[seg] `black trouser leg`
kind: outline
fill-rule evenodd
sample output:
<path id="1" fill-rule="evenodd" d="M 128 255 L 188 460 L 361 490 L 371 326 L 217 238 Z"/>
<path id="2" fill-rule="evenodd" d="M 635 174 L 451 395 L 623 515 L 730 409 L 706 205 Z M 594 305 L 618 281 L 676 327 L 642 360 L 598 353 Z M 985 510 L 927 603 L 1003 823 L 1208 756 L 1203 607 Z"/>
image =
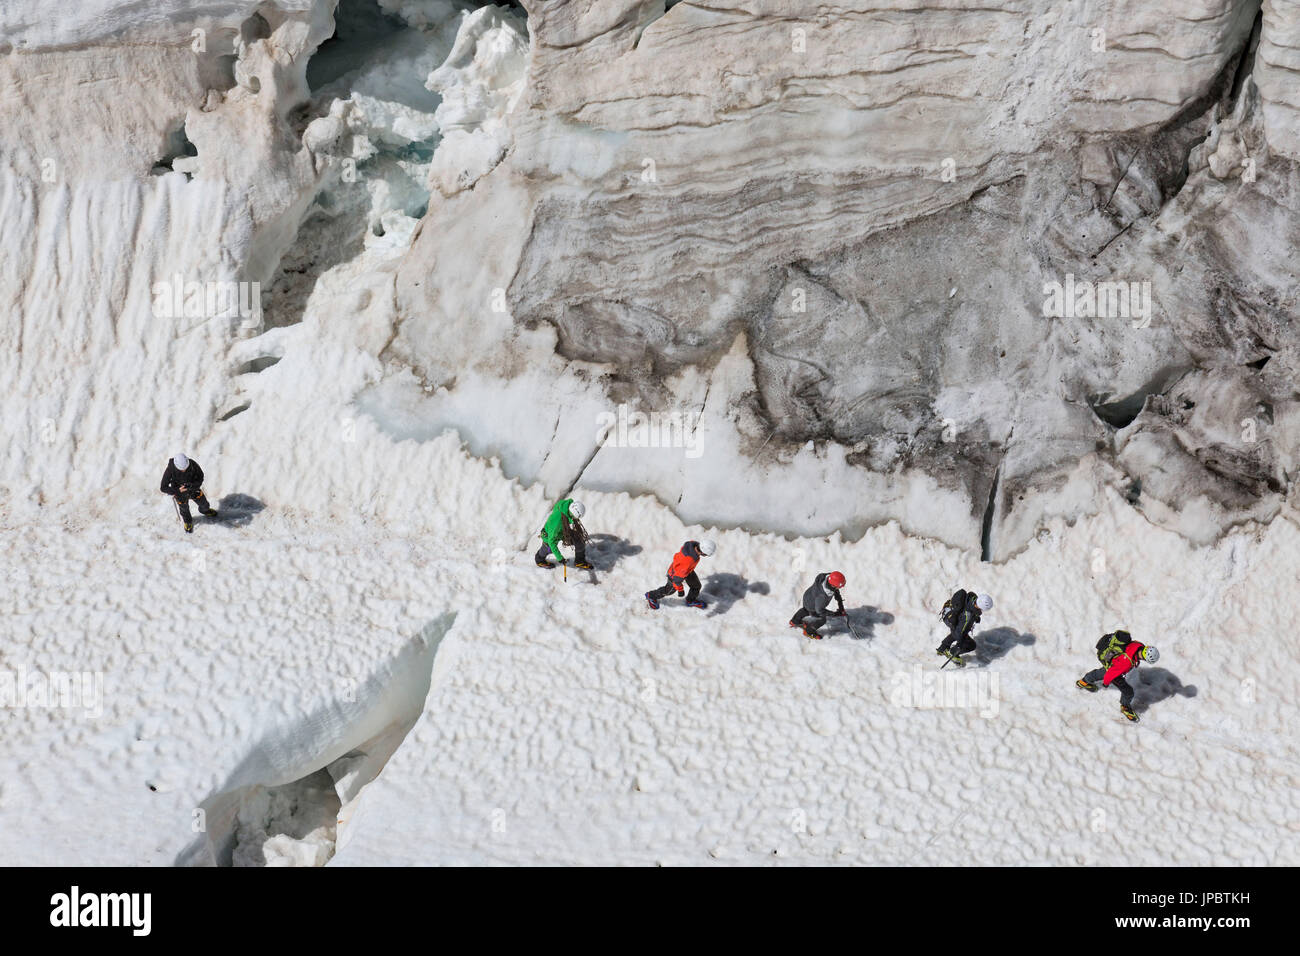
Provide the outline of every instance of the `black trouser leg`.
<path id="1" fill-rule="evenodd" d="M 198 505 L 200 512 L 206 515 L 213 511 L 203 491 L 200 490 L 194 494 L 194 499 Z"/>
<path id="2" fill-rule="evenodd" d="M 1106 667 L 1099 667 L 1083 675 L 1083 680 L 1091 684 L 1099 684 L 1105 676 Z"/>
<path id="3" fill-rule="evenodd" d="M 1130 685 L 1124 677 L 1120 676 L 1112 681 L 1112 686 L 1117 687 L 1121 695 L 1121 705 L 1125 707 L 1131 707 L 1135 694 L 1134 688 Z"/>
<path id="4" fill-rule="evenodd" d="M 648 592 L 650 596 L 656 600 L 661 600 L 676 590 L 671 580 L 668 580 L 664 586 Z"/>
<path id="5" fill-rule="evenodd" d="M 535 561 L 538 563 L 548 563 L 548 557 L 551 553 L 550 545 L 543 543 L 535 555 Z"/>
<path id="6" fill-rule="evenodd" d="M 586 563 L 585 540 L 580 539 L 574 544 L 575 556 L 575 563 L 578 564 Z"/>
<path id="7" fill-rule="evenodd" d="M 189 497 L 187 493 L 182 493 L 175 496 L 184 523 L 188 525 L 192 523 L 192 517 L 189 505 Z"/>
<path id="8" fill-rule="evenodd" d="M 802 623 L 809 613 L 807 609 L 801 606 L 794 614 L 791 620 L 793 624 L 798 625 Z"/>
<path id="9" fill-rule="evenodd" d="M 685 599 L 689 602 L 698 599 L 701 589 L 701 583 L 696 573 L 693 571 L 686 576 L 685 581 L 688 587 L 688 592 Z"/>
<path id="10" fill-rule="evenodd" d="M 976 643 L 973 638 L 952 631 L 944 640 L 939 647 L 940 652 L 945 652 L 951 649 L 954 654 L 961 655 L 976 648 Z"/>
<path id="11" fill-rule="evenodd" d="M 807 613 L 802 622 L 804 628 L 815 632 L 826 623 L 827 618 L 823 615 Z"/>

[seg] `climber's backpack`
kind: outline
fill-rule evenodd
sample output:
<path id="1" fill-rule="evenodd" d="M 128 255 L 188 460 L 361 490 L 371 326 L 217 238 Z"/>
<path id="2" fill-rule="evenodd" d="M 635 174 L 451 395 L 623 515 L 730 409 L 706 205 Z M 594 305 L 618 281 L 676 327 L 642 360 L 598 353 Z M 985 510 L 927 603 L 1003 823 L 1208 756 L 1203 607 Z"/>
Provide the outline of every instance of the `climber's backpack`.
<path id="1" fill-rule="evenodd" d="M 968 592 L 964 589 L 958 589 L 944 605 L 940 616 L 943 623 L 950 628 L 954 627 L 962 610 L 966 607 L 968 600 Z"/>
<path id="2" fill-rule="evenodd" d="M 1133 640 L 1128 631 L 1118 630 L 1100 638 L 1096 646 L 1099 660 L 1104 666 L 1109 666 L 1113 659 L 1123 653 L 1125 649 Z"/>

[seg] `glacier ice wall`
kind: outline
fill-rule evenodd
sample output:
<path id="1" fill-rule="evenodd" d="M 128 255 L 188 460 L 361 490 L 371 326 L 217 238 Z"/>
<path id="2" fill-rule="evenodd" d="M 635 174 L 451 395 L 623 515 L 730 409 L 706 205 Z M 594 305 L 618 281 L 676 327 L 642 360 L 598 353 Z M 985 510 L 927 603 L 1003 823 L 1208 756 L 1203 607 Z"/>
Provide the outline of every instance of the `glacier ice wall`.
<path id="1" fill-rule="evenodd" d="M 816 534 L 896 517 L 907 527 L 1003 558 L 1022 546 L 1046 517 L 1087 512 L 1101 483 L 1117 484 L 1153 519 L 1206 542 L 1237 521 L 1275 515 L 1295 469 L 1294 391 L 1297 209 L 1294 92 L 1295 5 L 1214 0 L 1178 5 L 1091 3 L 1044 11 L 1036 4 L 858 3 L 791 10 L 787 3 L 566 3 L 528 2 L 531 51 L 524 102 L 510 116 L 511 150 L 471 191 L 439 195 L 419 236 L 398 275 L 399 334 L 390 349 L 435 388 L 487 390 L 477 378 L 511 379 L 557 354 L 612 406 L 686 415 L 703 428 L 703 466 L 583 436 L 564 440 L 564 466 L 535 446 L 565 432 L 564 421 L 497 428 L 503 458 L 561 490 L 571 484 L 645 488 L 678 505 L 684 516 Z M 1051 314 L 1047 290 L 1119 283 L 1136 294 L 1133 311 L 1102 297 Z M 559 370 L 535 385 L 534 401 L 592 419 Z M 705 376 L 698 390 L 666 384 L 690 368 Z M 718 470 L 740 494 L 719 497 Z"/>
<path id="2" fill-rule="evenodd" d="M 101 0 L 54 20 L 21 0 L 0 19 L 0 110 L 8 119 L 0 136 L 0 237 L 12 252 L 0 272 L 4 376 L 28 401 L 0 465 L 0 502 L 13 509 L 68 503 L 68 486 L 139 490 L 175 444 L 254 440 L 245 410 L 290 384 L 263 373 L 295 346 L 284 330 L 305 323 L 376 359 L 355 406 L 398 439 L 425 439 L 450 426 L 509 473 L 556 493 L 573 486 L 652 492 L 689 520 L 821 535 L 890 521 L 1001 560 L 1019 549 L 1048 518 L 1088 513 L 1104 484 L 1119 487 L 1151 519 L 1204 543 L 1237 521 L 1271 518 L 1291 489 L 1296 454 L 1295 342 L 1300 6 L 1288 0 L 1197 0 L 1178 4 L 1104 0 L 1047 10 L 1023 0 L 816 4 L 530 0 L 520 7 L 431 0 L 295 0 L 137 5 Z M 159 318 L 157 287 L 168 280 L 259 283 L 260 310 Z M 1047 290 L 1123 282 L 1148 309 L 1132 314 L 1083 299 L 1053 316 Z M 112 455 L 77 456 L 113 432 Z"/>

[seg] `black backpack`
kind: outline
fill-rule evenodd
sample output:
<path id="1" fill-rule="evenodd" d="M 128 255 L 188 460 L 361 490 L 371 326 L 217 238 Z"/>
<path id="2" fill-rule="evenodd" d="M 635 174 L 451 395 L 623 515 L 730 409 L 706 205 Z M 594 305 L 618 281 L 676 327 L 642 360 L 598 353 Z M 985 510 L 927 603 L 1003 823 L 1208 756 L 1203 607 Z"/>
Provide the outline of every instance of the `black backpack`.
<path id="1" fill-rule="evenodd" d="M 940 616 L 942 623 L 951 628 L 956 625 L 959 616 L 968 603 L 969 593 L 964 589 L 958 589 L 944 605 Z"/>

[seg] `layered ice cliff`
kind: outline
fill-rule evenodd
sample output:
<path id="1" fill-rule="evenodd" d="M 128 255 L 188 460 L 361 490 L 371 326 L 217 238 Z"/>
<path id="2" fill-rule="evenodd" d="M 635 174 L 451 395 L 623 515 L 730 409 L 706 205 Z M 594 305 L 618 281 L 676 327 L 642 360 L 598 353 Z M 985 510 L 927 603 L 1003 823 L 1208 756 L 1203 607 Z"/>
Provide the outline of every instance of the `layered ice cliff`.
<path id="1" fill-rule="evenodd" d="M 999 560 L 1018 550 L 1050 516 L 1087 514 L 1104 484 L 1121 489 L 1150 519 L 1203 543 L 1238 521 L 1275 515 L 1295 473 L 1297 180 L 1300 6 L 1287 0 L 1201 0 L 1172 6 L 1108 0 L 1045 10 L 1022 0 L 794 5 L 783 2 L 527 2 L 522 9 L 431 0 L 130 5 L 99 0 L 55 21 L 35 3 L 8 3 L 0 31 L 0 103 L 6 115 L 0 217 L 8 258 L 0 283 L 9 312 L 3 373 L 30 398 L 22 454 L 12 442 L 0 478 L 14 505 L 61 500 L 54 486 L 69 467 L 95 487 L 112 487 L 181 434 L 237 436 L 253 373 L 280 358 L 284 340 L 263 333 L 299 323 L 316 301 L 333 329 L 380 361 L 379 379 L 354 397 L 394 437 L 429 437 L 450 426 L 523 481 L 652 492 L 686 519 L 817 535 L 890 521 Z M 263 311 L 200 309 L 183 337 L 156 319 L 160 300 L 190 283 L 256 282 Z M 39 435 L 126 427 L 138 422 L 110 461 L 69 461 L 70 446 Z M 673 454 L 661 423 L 677 422 L 696 454 Z"/>
<path id="2" fill-rule="evenodd" d="M 474 421 L 475 441 L 499 449 L 524 477 L 652 491 L 690 517 L 818 534 L 898 518 L 905 527 L 1002 558 L 1020 548 L 1046 516 L 1086 513 L 1101 483 L 1123 488 L 1149 517 L 1204 543 L 1240 519 L 1274 515 L 1294 473 L 1297 439 L 1294 398 L 1297 216 L 1294 87 L 1296 6 L 1213 0 L 1175 6 L 1097 2 L 1044 10 L 1037 3 L 865 3 L 791 10 L 788 3 L 629 3 L 528 3 L 531 53 L 524 101 L 508 118 L 513 144 L 503 161 L 469 191 L 438 195 L 418 239 L 398 272 L 398 334 L 388 352 L 415 366 L 426 383 L 454 394 L 560 355 L 525 428 Z M 710 467 L 590 441 L 557 462 L 547 436 L 570 429 L 575 386 L 600 403 L 700 420 L 705 456 L 727 456 L 734 495 L 709 485 Z M 1072 300 L 1052 310 L 1054 287 Z M 509 310 L 491 308 L 502 289 Z"/>

